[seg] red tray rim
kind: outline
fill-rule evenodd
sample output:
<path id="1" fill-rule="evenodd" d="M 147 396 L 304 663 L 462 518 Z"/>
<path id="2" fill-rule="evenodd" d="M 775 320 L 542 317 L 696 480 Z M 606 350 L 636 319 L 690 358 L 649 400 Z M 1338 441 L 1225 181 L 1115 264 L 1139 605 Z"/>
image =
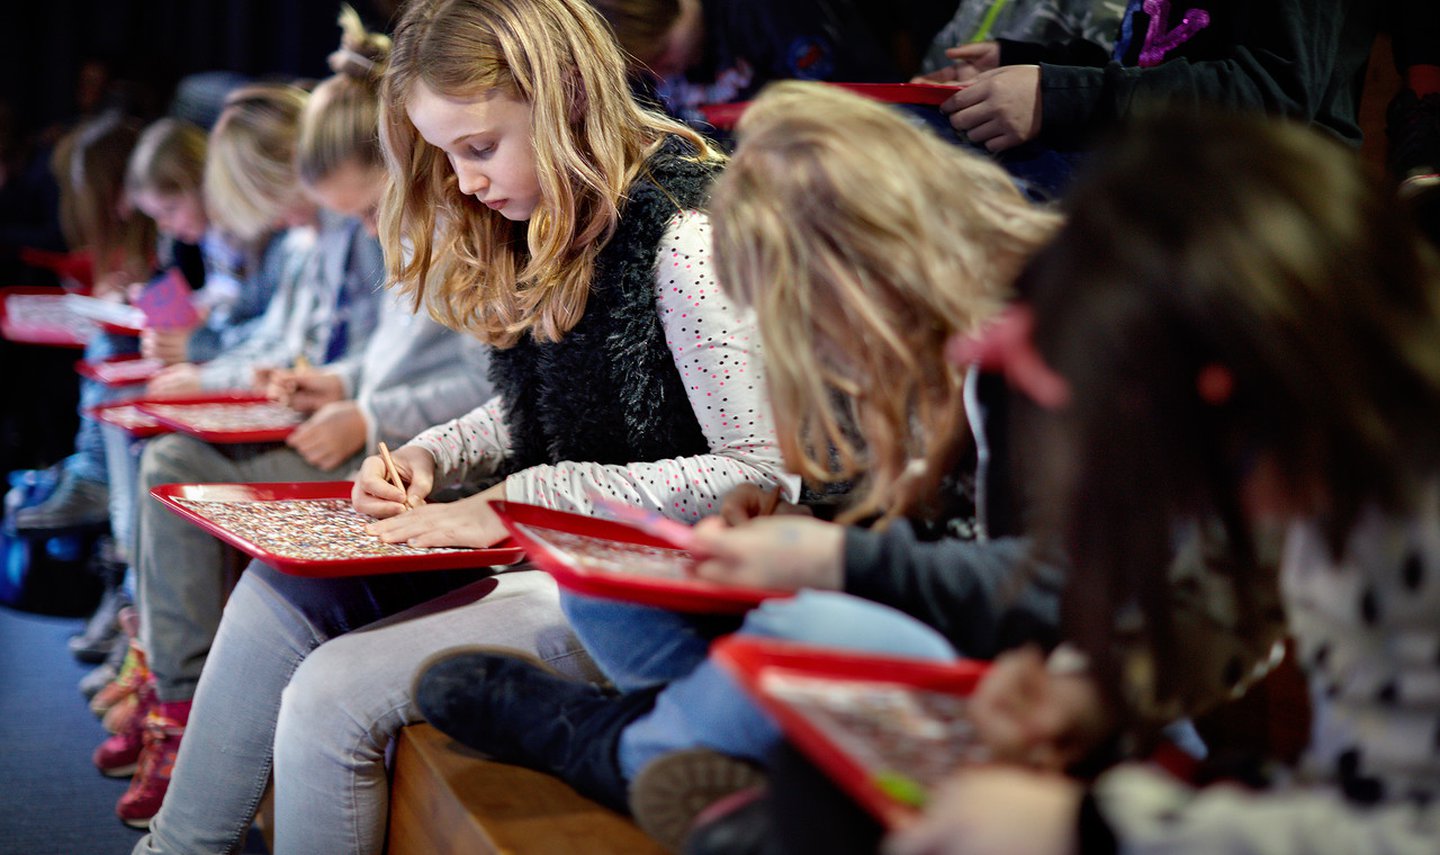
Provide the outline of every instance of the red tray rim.
<path id="1" fill-rule="evenodd" d="M 879 787 L 872 776 L 796 709 L 763 691 L 759 682 L 767 671 L 781 671 L 812 676 L 880 682 L 968 696 L 990 665 L 973 659 L 947 662 L 879 656 L 750 636 L 730 635 L 712 645 L 712 655 L 740 682 L 745 691 L 775 719 L 788 738 L 833 780 L 882 823 L 893 829 L 917 815 L 915 807 L 894 800 Z"/>
<path id="2" fill-rule="evenodd" d="M 725 585 L 701 580 L 683 581 L 617 574 L 580 568 L 569 564 L 527 534 L 519 525 L 527 525 L 641 545 L 675 549 L 674 544 L 626 523 L 507 500 L 495 500 L 490 505 L 515 540 L 524 548 L 534 564 L 552 575 L 561 586 L 576 593 L 661 607 L 679 611 L 709 613 L 733 613 L 746 611 L 765 600 L 793 596 L 795 592 Z"/>
<path id="3" fill-rule="evenodd" d="M 165 397 L 149 397 L 135 401 L 140 409 L 173 430 L 194 436 L 207 442 L 221 444 L 283 442 L 298 426 L 244 430 L 200 430 L 185 422 L 151 411 L 147 405 L 177 405 L 184 406 L 217 403 L 263 403 L 269 400 L 264 394 L 243 390 L 232 390 L 208 395 Z"/>
<path id="4" fill-rule="evenodd" d="M 459 569 L 480 569 L 517 563 L 526 556 L 519 546 L 502 543 L 490 548 L 412 556 L 383 556 L 337 560 L 303 559 L 280 556 L 180 504 L 178 499 L 199 497 L 191 494 L 209 494 L 209 498 L 220 500 L 347 499 L 351 496 L 352 481 L 322 481 L 318 482 L 278 482 L 190 484 L 180 483 L 160 485 L 151 489 L 150 494 L 173 512 L 251 556 L 287 574 L 310 577 L 338 577 L 400 572 Z"/>
<path id="5" fill-rule="evenodd" d="M 966 88 L 966 84 L 951 84 L 896 82 L 888 83 L 824 81 L 830 85 L 840 87 L 885 103 L 928 106 L 939 106 L 960 90 Z M 723 129 L 734 126 L 752 101 L 722 102 L 699 105 L 699 109 L 708 123 Z"/>

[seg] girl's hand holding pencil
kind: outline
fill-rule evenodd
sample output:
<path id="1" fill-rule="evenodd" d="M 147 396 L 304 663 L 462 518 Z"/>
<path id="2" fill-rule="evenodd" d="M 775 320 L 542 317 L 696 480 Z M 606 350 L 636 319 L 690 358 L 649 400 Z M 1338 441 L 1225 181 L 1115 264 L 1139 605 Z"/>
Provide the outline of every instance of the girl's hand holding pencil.
<path id="1" fill-rule="evenodd" d="M 507 531 L 488 503 L 493 499 L 504 500 L 504 481 L 480 493 L 454 502 L 432 503 L 372 524 L 367 529 L 386 543 L 403 543 L 417 547 L 452 547 L 487 548 L 504 539 Z"/>
<path id="2" fill-rule="evenodd" d="M 417 447 L 407 445 L 391 453 L 382 445 L 380 454 L 369 456 L 362 464 L 352 490 L 352 501 L 357 511 L 379 519 L 387 519 L 423 505 L 434 484 L 434 461 L 429 452 Z"/>

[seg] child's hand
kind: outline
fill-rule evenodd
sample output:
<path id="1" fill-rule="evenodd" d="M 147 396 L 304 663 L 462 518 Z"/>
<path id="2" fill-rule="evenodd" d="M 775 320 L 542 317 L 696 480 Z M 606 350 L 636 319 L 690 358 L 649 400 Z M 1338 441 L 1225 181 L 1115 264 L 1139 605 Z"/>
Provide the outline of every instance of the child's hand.
<path id="1" fill-rule="evenodd" d="M 333 470 L 365 447 L 367 436 L 367 424 L 363 413 L 354 401 L 340 401 L 327 404 L 294 430 L 286 440 L 286 444 L 297 451 L 308 463 L 324 470 Z"/>
<path id="2" fill-rule="evenodd" d="M 963 83 L 972 80 L 983 72 L 999 67 L 1000 53 L 999 43 L 995 41 L 986 41 L 947 48 L 945 54 L 953 62 L 928 74 L 915 77 L 911 82 L 920 83 Z"/>
<path id="3" fill-rule="evenodd" d="M 785 590 L 797 590 L 803 588 L 838 589 L 842 588 L 844 527 L 798 515 L 762 517 L 732 528 L 714 516 L 703 520 L 694 527 L 697 550 L 709 557 L 697 566 L 698 577 L 724 584 Z"/>
<path id="4" fill-rule="evenodd" d="M 1069 855 L 1077 850 L 1078 813 L 1083 791 L 1078 783 L 1059 775 L 1002 766 L 985 766 L 962 770 L 937 789 L 921 818 L 886 839 L 884 855 L 1011 855 L 1016 852 L 1031 855 Z"/>
<path id="5" fill-rule="evenodd" d="M 1041 130 L 1041 71 L 1039 65 L 1018 65 L 998 68 L 981 73 L 968 86 L 949 98 L 939 109 L 949 116 L 952 127 L 961 132 L 973 143 L 995 152 L 1011 148 L 1036 138 Z"/>
<path id="6" fill-rule="evenodd" d="M 164 368 L 150 380 L 147 386 L 147 395 L 157 397 L 172 397 L 195 394 L 201 391 L 200 373 L 198 367 L 189 363 L 180 363 Z"/>
<path id="7" fill-rule="evenodd" d="M 498 517 L 488 504 L 489 500 L 505 499 L 504 486 L 502 482 L 482 492 L 455 502 L 428 504 L 371 524 L 368 529 L 386 543 L 403 543 L 419 547 L 459 547 L 482 548 L 490 547 L 504 538 L 507 534 Z M 394 456 L 397 467 L 401 466 L 398 451 Z"/>
<path id="8" fill-rule="evenodd" d="M 1079 760 L 1101 742 L 1110 727 L 1110 717 L 1092 680 L 1085 673 L 1056 673 L 1049 669 L 1043 656 L 1035 647 L 1006 652 L 996 659 L 971 698 L 970 714 L 977 736 L 996 761 L 1023 765 L 1058 773 Z"/>
<path id="9" fill-rule="evenodd" d="M 387 479 L 384 462 L 379 455 L 370 455 L 362 464 L 352 490 L 352 503 L 357 511 L 383 520 L 409 510 L 412 506 L 422 504 L 433 488 L 434 478 L 434 460 L 429 452 L 416 446 L 406 445 L 391 453 L 392 458 L 406 489 L 403 493 Z"/>
<path id="10" fill-rule="evenodd" d="M 266 393 L 270 399 L 303 413 L 313 413 L 325 406 L 345 399 L 344 385 L 339 375 L 329 371 L 282 369 L 275 369 L 269 376 Z"/>
<path id="11" fill-rule="evenodd" d="M 260 365 L 252 368 L 251 374 L 252 378 L 251 388 L 256 391 L 263 393 L 269 388 L 272 378 L 276 376 L 282 369 L 272 366 Z"/>
<path id="12" fill-rule="evenodd" d="M 808 507 L 787 502 L 782 499 L 782 490 L 779 485 L 765 490 L 752 483 L 747 482 L 739 485 L 728 492 L 722 499 L 719 515 L 724 522 L 730 525 L 739 525 L 757 517 L 786 514 L 813 515 Z"/>
<path id="13" fill-rule="evenodd" d="M 141 354 L 147 358 L 160 359 L 169 366 L 187 361 L 188 357 L 188 345 L 193 329 L 189 328 L 169 329 L 147 329 L 141 332 Z"/>

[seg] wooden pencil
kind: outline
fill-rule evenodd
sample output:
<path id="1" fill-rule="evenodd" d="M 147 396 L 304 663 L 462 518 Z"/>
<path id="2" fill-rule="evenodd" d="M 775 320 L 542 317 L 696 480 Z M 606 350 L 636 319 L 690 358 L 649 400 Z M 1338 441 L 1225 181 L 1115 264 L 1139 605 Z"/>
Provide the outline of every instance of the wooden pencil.
<path id="1" fill-rule="evenodd" d="M 380 441 L 378 447 L 385 469 L 385 478 L 403 493 L 407 492 L 388 448 L 384 441 Z M 408 506 L 409 503 L 407 495 L 405 501 Z"/>

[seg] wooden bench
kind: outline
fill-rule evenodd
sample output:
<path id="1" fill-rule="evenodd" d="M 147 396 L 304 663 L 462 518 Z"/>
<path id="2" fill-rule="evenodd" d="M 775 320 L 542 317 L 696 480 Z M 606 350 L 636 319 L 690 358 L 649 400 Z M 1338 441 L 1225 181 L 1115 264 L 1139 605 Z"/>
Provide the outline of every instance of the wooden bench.
<path id="1" fill-rule="evenodd" d="M 403 727 L 395 750 L 388 847 L 389 855 L 542 855 L 579 855 L 660 855 L 666 851 L 625 818 L 585 798 L 556 778 L 519 767 L 493 762 L 456 743 L 428 725 Z"/>

